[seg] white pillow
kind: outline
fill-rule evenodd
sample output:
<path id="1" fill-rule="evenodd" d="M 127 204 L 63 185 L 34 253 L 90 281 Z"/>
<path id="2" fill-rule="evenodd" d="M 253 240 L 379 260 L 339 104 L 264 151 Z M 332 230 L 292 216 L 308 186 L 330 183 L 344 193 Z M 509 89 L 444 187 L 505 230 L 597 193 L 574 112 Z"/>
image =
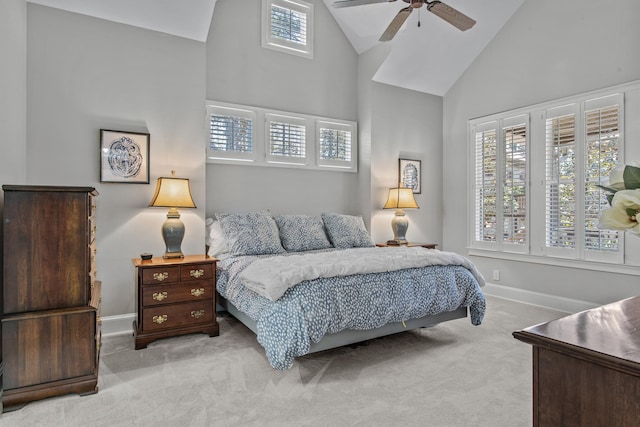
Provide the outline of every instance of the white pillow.
<path id="1" fill-rule="evenodd" d="M 205 240 L 207 245 L 209 246 L 208 255 L 215 257 L 225 253 L 229 253 L 229 248 L 228 244 L 221 227 L 220 223 L 212 218 L 206 218 L 206 236 Z"/>

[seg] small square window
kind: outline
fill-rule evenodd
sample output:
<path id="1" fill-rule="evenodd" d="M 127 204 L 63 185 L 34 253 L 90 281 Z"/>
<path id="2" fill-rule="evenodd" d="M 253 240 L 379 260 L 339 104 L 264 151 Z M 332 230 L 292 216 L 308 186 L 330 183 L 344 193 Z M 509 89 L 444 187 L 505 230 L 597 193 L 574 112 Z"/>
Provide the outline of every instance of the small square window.
<path id="1" fill-rule="evenodd" d="M 262 37 L 262 46 L 268 48 L 309 58 L 313 58 L 313 5 L 302 1 L 280 0 L 263 0 L 262 9 L 263 26 Z"/>

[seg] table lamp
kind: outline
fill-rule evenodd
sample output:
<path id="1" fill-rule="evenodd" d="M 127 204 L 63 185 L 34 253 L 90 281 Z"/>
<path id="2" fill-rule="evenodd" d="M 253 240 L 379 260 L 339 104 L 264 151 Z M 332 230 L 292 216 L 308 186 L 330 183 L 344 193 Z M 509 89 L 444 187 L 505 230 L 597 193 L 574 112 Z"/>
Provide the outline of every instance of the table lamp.
<path id="1" fill-rule="evenodd" d="M 172 177 L 162 177 L 158 178 L 155 193 L 148 207 L 168 207 L 169 209 L 166 220 L 162 227 L 162 234 L 166 248 L 163 258 L 182 258 L 184 256 L 181 250 L 181 243 L 183 239 L 185 231 L 184 223 L 180 219 L 180 214 L 177 208 L 197 208 L 192 198 L 188 179 L 173 177 L 174 173 L 172 170 Z"/>
<path id="2" fill-rule="evenodd" d="M 388 245 L 405 245 L 409 243 L 405 238 L 409 222 L 403 209 L 415 208 L 419 208 L 416 202 L 411 188 L 401 187 L 397 187 L 395 188 L 390 188 L 388 198 L 384 207 L 384 209 L 396 209 L 395 215 L 392 220 L 391 225 L 394 235 L 394 239 L 386 241 Z"/>

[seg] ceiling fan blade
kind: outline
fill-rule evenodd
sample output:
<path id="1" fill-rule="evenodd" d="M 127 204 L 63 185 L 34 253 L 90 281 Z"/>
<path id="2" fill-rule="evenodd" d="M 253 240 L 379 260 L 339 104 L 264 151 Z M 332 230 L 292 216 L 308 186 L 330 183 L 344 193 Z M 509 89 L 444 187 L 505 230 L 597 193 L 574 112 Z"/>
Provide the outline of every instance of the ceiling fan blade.
<path id="1" fill-rule="evenodd" d="M 455 9 L 439 1 L 427 2 L 427 9 L 431 12 L 462 31 L 468 30 L 475 25 L 476 21 L 472 19 Z"/>
<path id="2" fill-rule="evenodd" d="M 340 8 L 347 7 L 364 5 L 377 3 L 390 2 L 394 2 L 397 0 L 339 0 L 341 1 L 336 1 L 331 5 L 335 8 Z"/>
<path id="3" fill-rule="evenodd" d="M 393 19 L 387 28 L 381 36 L 379 40 L 380 42 L 384 42 L 392 40 L 404 23 L 413 10 L 414 9 L 410 6 L 400 10 L 396 16 Z"/>

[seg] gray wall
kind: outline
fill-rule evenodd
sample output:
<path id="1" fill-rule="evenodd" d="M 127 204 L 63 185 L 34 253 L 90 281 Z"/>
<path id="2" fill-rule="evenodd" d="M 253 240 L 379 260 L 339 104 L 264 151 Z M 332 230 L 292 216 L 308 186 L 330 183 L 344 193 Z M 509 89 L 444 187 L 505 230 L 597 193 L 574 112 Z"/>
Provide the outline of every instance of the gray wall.
<path id="1" fill-rule="evenodd" d="M 261 44 L 261 1 L 241 2 L 234 0 L 219 0 L 216 4 L 206 48 L 206 98 L 213 100 L 348 120 L 357 120 L 357 55 L 321 0 L 313 1 L 315 18 L 314 59 L 309 59 L 263 48 Z M 293 169 L 215 164 L 207 164 L 207 201 L 206 212 L 209 216 L 221 211 L 268 209 L 273 213 L 301 213 L 338 212 L 361 214 L 358 204 L 357 174 L 326 171 L 304 171 Z"/>
<path id="2" fill-rule="evenodd" d="M 97 202 L 97 276 L 103 283 L 102 315 L 107 316 L 135 313 L 132 259 L 144 251 L 160 255 L 165 251 L 160 231 L 167 210 L 146 208 L 154 192 L 156 177 L 169 175 L 174 169 L 177 176 L 190 178 L 196 209 L 180 211 L 187 230 L 181 250 L 186 253 L 204 253 L 205 169 L 202 143 L 205 94 L 205 47 L 203 43 L 41 6 L 28 4 L 27 86 L 27 139 L 27 182 L 33 184 L 95 186 L 100 193 Z M 99 132 L 100 128 L 151 133 L 151 184 L 111 184 L 99 182 Z"/>
<path id="3" fill-rule="evenodd" d="M 26 4 L 24 0 L 8 0 L 0 2 L 0 51 L 2 55 L 2 66 L 0 66 L 0 129 L 2 153 L 0 157 L 0 184 L 23 184 L 26 178 L 26 61 L 26 39 L 27 17 Z"/>
<path id="4" fill-rule="evenodd" d="M 388 45 L 381 45 L 358 57 L 323 3 L 315 0 L 315 46 L 312 60 L 262 48 L 260 42 L 260 2 L 242 3 L 231 0 L 219 0 L 216 5 L 207 45 L 207 99 L 359 121 L 359 174 L 333 172 L 212 164 L 207 164 L 207 216 L 223 210 L 269 209 L 274 213 L 315 213 L 327 211 L 361 214 L 370 228 L 374 241 L 385 241 L 392 238 L 390 224 L 394 211 L 382 211 L 389 187 L 397 186 L 399 157 L 422 160 L 424 191 L 415 197 L 422 209 L 407 212 L 411 223 L 408 236 L 413 241 L 441 242 L 440 212 L 442 159 L 442 98 L 373 82 L 371 78 L 389 52 Z"/>
<path id="5" fill-rule="evenodd" d="M 446 250 L 467 253 L 468 224 L 467 220 L 468 168 L 465 174 L 467 146 L 467 123 L 469 119 L 640 79 L 640 58 L 638 51 L 640 28 L 635 21 L 640 14 L 640 3 L 635 0 L 619 0 L 605 4 L 596 0 L 563 0 L 526 1 L 495 38 L 444 97 L 443 198 L 443 236 Z M 640 289 L 638 276 L 479 257 L 471 257 L 488 279 L 493 269 L 501 269 L 500 285 L 517 292 L 513 295 L 527 296 L 527 292 L 542 293 L 599 304 L 637 294 Z M 626 98 L 626 143 L 628 160 L 640 160 L 640 129 L 637 119 L 640 115 L 640 99 L 637 93 Z M 637 242 L 628 237 L 629 248 L 637 248 Z"/>
<path id="6" fill-rule="evenodd" d="M 417 242 L 441 243 L 441 215 L 442 137 L 442 97 L 413 91 L 378 83 L 372 83 L 371 108 L 372 112 L 371 185 L 372 238 L 376 241 L 385 241 L 394 237 L 390 223 L 396 210 L 385 210 L 381 209 L 386 201 L 389 188 L 398 186 L 398 158 L 421 160 L 422 181 L 422 192 L 414 195 L 420 209 L 405 209 L 410 224 L 407 233 L 407 240 Z"/>
<path id="7" fill-rule="evenodd" d="M 422 192 L 414 196 L 421 209 L 405 211 L 409 219 L 408 240 L 416 242 L 428 242 L 442 244 L 441 221 L 442 132 L 442 97 L 427 94 L 374 82 L 372 78 L 389 53 L 391 45 L 385 42 L 360 55 L 358 66 L 358 120 L 360 128 L 360 170 L 367 170 L 368 174 L 361 174 L 358 185 L 361 196 L 361 209 L 370 220 L 372 237 L 375 242 L 383 242 L 392 238 L 391 221 L 396 211 L 382 209 L 388 195 L 388 189 L 398 184 L 398 158 L 422 160 Z"/>

